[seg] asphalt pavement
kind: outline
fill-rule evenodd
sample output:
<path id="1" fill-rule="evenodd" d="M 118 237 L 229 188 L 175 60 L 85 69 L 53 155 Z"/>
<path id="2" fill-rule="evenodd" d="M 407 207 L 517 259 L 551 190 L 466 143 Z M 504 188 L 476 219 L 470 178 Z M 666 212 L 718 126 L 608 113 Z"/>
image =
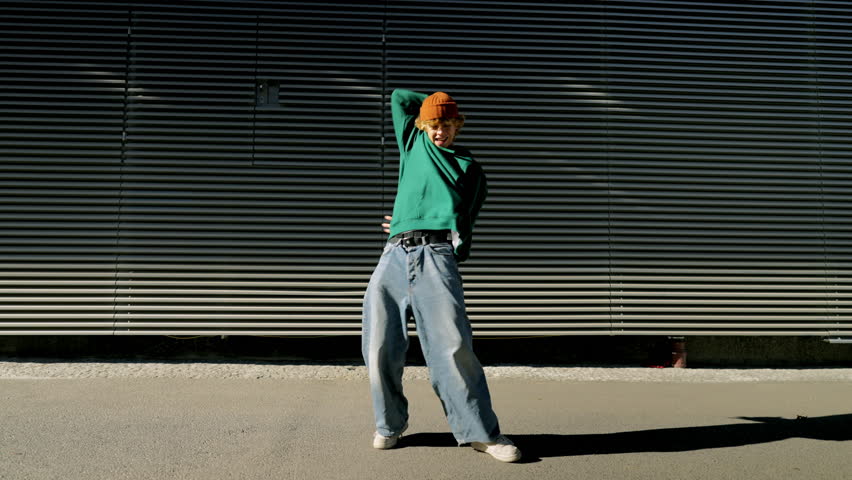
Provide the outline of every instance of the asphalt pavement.
<path id="1" fill-rule="evenodd" d="M 82 377 L 0 376 L 0 480 L 241 479 L 585 479 L 852 479 L 852 386 L 847 374 L 786 377 L 752 375 L 747 381 L 723 381 L 716 377 L 704 383 L 693 373 L 689 381 L 634 381 L 619 377 L 619 369 L 613 367 L 607 380 L 579 380 L 575 377 L 496 376 L 488 381 L 503 431 L 521 448 L 525 457 L 517 464 L 503 464 L 469 447 L 456 446 L 428 380 L 416 376 L 404 382 L 411 410 L 410 428 L 397 449 L 382 451 L 371 449 L 372 422 L 367 379 L 360 377 L 269 378 L 262 376 L 218 378 L 183 375 Z"/>

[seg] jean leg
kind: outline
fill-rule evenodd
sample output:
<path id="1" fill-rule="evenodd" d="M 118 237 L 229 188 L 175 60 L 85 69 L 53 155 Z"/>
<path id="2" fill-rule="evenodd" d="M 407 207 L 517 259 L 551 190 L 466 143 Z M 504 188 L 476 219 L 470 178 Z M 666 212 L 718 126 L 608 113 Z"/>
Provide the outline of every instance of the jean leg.
<path id="1" fill-rule="evenodd" d="M 401 432 L 408 419 L 408 402 L 403 393 L 402 379 L 407 349 L 409 344 L 406 321 L 407 311 L 407 285 L 404 266 L 405 258 L 402 248 L 387 247 L 371 279 L 364 297 L 362 337 L 362 354 L 368 369 L 373 406 L 377 430 L 381 435 L 390 436 Z"/>
<path id="2" fill-rule="evenodd" d="M 423 247 L 418 256 L 421 271 L 415 282 L 412 305 L 422 349 L 427 362 L 433 387 L 441 400 L 451 429 L 458 443 L 463 444 L 476 441 L 487 442 L 494 440 L 500 433 L 498 420 L 493 410 L 485 374 L 472 348 L 472 334 L 465 308 L 461 278 L 451 247 L 442 245 L 430 246 Z"/>

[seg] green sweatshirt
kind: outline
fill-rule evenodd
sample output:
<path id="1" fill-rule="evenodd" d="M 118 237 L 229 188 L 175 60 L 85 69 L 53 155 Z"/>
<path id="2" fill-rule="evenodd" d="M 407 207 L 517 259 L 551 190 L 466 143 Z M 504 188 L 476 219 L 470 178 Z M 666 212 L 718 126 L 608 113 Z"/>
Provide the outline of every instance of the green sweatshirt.
<path id="1" fill-rule="evenodd" d="M 395 134 L 400 152 L 399 183 L 391 221 L 390 236 L 411 230 L 439 230 L 448 229 L 458 233 L 454 238 L 455 254 L 460 263 L 469 257 L 473 226 L 487 194 L 487 186 L 484 172 L 468 150 L 453 143 L 449 148 L 440 147 L 433 144 L 426 133 L 415 127 L 414 122 L 418 115 L 420 106 L 427 95 L 407 90 L 397 89 L 391 95 L 391 107 Z"/>

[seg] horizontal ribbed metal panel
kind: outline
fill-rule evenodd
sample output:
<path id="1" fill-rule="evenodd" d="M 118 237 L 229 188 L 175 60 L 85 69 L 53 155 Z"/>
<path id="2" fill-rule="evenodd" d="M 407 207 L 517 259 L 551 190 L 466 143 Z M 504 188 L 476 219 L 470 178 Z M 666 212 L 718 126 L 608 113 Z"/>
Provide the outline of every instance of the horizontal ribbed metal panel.
<path id="1" fill-rule="evenodd" d="M 816 59 L 815 66 L 817 75 L 819 100 L 818 104 L 819 126 L 821 188 L 823 199 L 823 225 L 826 259 L 825 284 L 828 291 L 827 321 L 831 336 L 852 336 L 852 302 L 852 216 L 852 142 L 849 137 L 852 130 L 852 52 L 849 47 L 852 43 L 852 6 L 848 2 L 834 1 L 815 2 L 814 14 L 815 24 L 813 41 Z"/>
<path id="2" fill-rule="evenodd" d="M 75 8 L 60 2 L 4 2 L 0 14 L 0 196 L 0 335 L 22 332 L 112 334 L 121 176 L 121 157 L 127 49 L 127 9 L 104 4 Z"/>
<path id="3" fill-rule="evenodd" d="M 618 333 L 709 334 L 724 332 L 795 334 L 832 329 L 826 309 L 825 259 L 821 186 L 817 75 L 814 66 L 812 2 L 762 2 L 744 6 L 741 2 L 704 3 L 697 7 L 665 2 L 607 2 L 604 46 L 607 93 L 621 103 L 607 112 L 609 178 L 611 191 L 610 228 L 613 331 Z"/>
<path id="4" fill-rule="evenodd" d="M 361 297 L 384 240 L 377 222 L 391 211 L 398 165 L 387 103 L 391 89 L 445 90 L 457 97 L 469 119 L 458 141 L 471 149 L 487 171 L 490 193 L 477 226 L 472 257 L 463 267 L 470 318 L 478 335 L 604 334 L 849 335 L 850 171 L 850 23 L 852 8 L 847 2 L 771 1 L 452 2 L 201 2 L 29 2 L 27 8 L 2 7 L 2 99 L 2 221 L 9 233 L 2 242 L 1 333 L 217 334 L 359 334 Z"/>
<path id="5" fill-rule="evenodd" d="M 380 167 L 382 22 L 384 6 L 341 7 L 318 3 L 241 6 L 238 2 L 203 2 L 193 5 L 141 5 L 133 11 L 131 43 L 128 132 L 118 289 L 117 333 L 338 334 L 360 334 L 360 301 L 381 242 L 378 224 L 383 187 Z"/>

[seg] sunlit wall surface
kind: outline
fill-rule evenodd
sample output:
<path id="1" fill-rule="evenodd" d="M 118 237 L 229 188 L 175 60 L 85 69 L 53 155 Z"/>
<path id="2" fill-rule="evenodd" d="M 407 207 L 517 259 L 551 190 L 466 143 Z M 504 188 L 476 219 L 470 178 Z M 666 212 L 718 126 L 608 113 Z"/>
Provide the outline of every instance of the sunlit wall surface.
<path id="1" fill-rule="evenodd" d="M 471 259 L 463 267 L 469 314 L 477 335 L 851 335 L 850 313 L 852 68 L 852 3 L 826 1 L 708 2 L 664 1 L 546 2 L 426 1 L 293 2 L 212 0 L 176 2 L 0 2 L 0 334 L 152 334 L 359 335 L 362 294 L 385 239 L 378 224 L 393 205 L 398 159 L 387 103 L 394 88 L 450 92 L 469 119 L 458 141 L 472 150 L 487 172 L 490 193 L 477 227 Z"/>

